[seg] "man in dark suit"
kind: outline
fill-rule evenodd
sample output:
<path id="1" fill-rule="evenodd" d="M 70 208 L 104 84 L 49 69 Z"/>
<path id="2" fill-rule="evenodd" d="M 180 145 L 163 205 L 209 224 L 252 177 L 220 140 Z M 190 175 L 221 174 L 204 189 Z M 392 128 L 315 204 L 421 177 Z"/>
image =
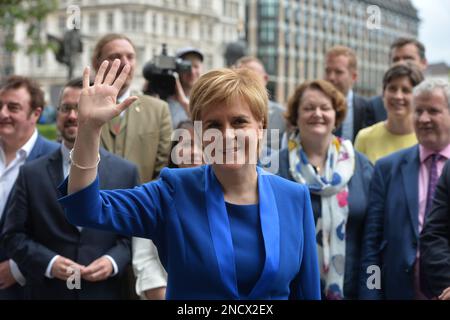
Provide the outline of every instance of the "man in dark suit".
<path id="1" fill-rule="evenodd" d="M 367 102 L 364 98 L 357 95 L 353 92 L 353 86 L 356 81 L 358 76 L 357 65 L 357 60 L 355 52 L 350 48 L 343 46 L 335 46 L 327 51 L 326 55 L 325 74 L 325 79 L 333 84 L 347 99 L 347 112 L 346 117 L 340 127 L 336 128 L 335 135 L 340 136 L 353 142 L 359 130 L 364 129 Z"/>
<path id="2" fill-rule="evenodd" d="M 36 128 L 36 124 L 44 108 L 44 95 L 38 84 L 30 79 L 19 76 L 9 76 L 0 85 L 0 179 L 1 183 L 0 194 L 0 233 L 4 222 L 4 214 L 10 196 L 10 192 L 16 180 L 20 167 L 25 163 L 54 151 L 58 148 L 58 144 L 50 141 L 39 135 Z M 19 284 L 24 280 L 16 264 L 6 256 L 5 252 L 0 249 L 0 300 L 11 299 L 19 299 L 24 295 Z"/>
<path id="3" fill-rule="evenodd" d="M 427 288 L 433 297 L 437 297 L 442 300 L 450 300 L 450 228 L 450 162 L 448 162 L 444 168 L 437 187 L 433 203 L 433 207 L 427 219 L 420 238 L 421 258 L 421 269 L 424 281 L 423 283 Z"/>
<path id="4" fill-rule="evenodd" d="M 419 235 L 431 209 L 431 202 L 436 186 L 437 179 L 442 171 L 446 160 L 450 158 L 450 108 L 449 104 L 450 90 L 448 83 L 436 80 L 425 80 L 414 89 L 413 105 L 414 109 L 414 126 L 419 144 L 410 148 L 399 151 L 377 161 L 370 189 L 369 209 L 367 215 L 363 241 L 361 278 L 360 285 L 360 298 L 367 299 L 427 299 L 427 288 L 422 286 L 419 264 L 424 257 L 428 260 L 430 252 L 419 252 Z M 372 276 L 381 276 L 381 287 L 373 286 L 377 281 L 371 281 Z M 380 267 L 381 274 L 373 274 L 373 266 Z M 434 215 L 440 215 L 435 210 Z M 448 269 L 448 263 L 443 265 Z M 448 214 L 446 207 L 444 214 Z M 440 278 L 437 274 L 434 279 Z"/>
<path id="5" fill-rule="evenodd" d="M 416 39 L 408 38 L 399 38 L 393 42 L 390 48 L 389 61 L 390 65 L 405 61 L 413 62 L 423 72 L 425 72 L 427 65 L 427 61 L 425 55 L 425 48 L 423 44 Z M 387 119 L 387 114 L 384 106 L 383 97 L 380 95 L 369 99 L 366 111 L 366 121 L 365 126 L 370 126 L 376 123 Z"/>
<path id="6" fill-rule="evenodd" d="M 57 126 L 61 133 L 63 140 L 60 148 L 54 152 L 22 167 L 18 176 L 6 215 L 5 224 L 0 243 L 8 255 L 16 262 L 26 278 L 25 297 L 31 299 L 122 299 L 122 275 L 131 258 L 130 239 L 116 234 L 86 229 L 78 229 L 67 222 L 65 215 L 57 200 L 57 187 L 68 174 L 70 163 L 69 151 L 73 146 L 77 131 L 77 107 L 82 88 L 82 79 L 75 79 L 67 84 L 63 90 L 57 115 Z M 129 188 L 138 184 L 138 171 L 134 165 L 101 149 L 99 156 L 101 160 L 98 167 L 101 189 Z"/>

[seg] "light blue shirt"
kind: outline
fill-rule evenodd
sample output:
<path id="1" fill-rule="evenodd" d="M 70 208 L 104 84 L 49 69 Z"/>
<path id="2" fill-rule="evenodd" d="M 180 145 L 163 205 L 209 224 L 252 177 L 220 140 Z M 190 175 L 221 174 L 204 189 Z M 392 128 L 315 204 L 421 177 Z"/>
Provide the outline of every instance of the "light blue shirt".
<path id="1" fill-rule="evenodd" d="M 352 90 L 350 90 L 347 95 L 346 100 L 347 98 L 347 112 L 346 117 L 342 125 L 342 137 L 351 141 L 353 140 L 354 125 L 353 121 L 354 119 L 353 98 L 354 95 Z"/>

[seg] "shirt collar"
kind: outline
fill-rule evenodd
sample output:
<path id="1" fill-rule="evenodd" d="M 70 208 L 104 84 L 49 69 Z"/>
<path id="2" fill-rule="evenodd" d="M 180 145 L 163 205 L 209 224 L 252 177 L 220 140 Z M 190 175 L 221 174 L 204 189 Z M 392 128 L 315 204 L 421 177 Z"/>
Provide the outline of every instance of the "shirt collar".
<path id="1" fill-rule="evenodd" d="M 422 163 L 427 160 L 428 157 L 433 154 L 437 152 L 436 151 L 428 149 L 422 145 L 419 145 L 419 151 L 420 159 L 421 163 Z M 450 144 L 443 149 L 438 152 L 437 153 L 444 157 L 448 159 L 450 159 Z"/>
<path id="2" fill-rule="evenodd" d="M 353 104 L 353 98 L 354 94 L 352 89 L 351 88 L 348 92 L 347 97 L 346 96 L 348 103 L 349 103 Z"/>
<path id="3" fill-rule="evenodd" d="M 117 103 L 119 104 L 126 100 L 127 98 L 131 96 L 131 91 L 129 87 L 121 96 L 117 98 Z"/>
<path id="4" fill-rule="evenodd" d="M 35 129 L 32 135 L 25 144 L 16 151 L 16 158 L 21 158 L 26 159 L 30 154 L 32 150 L 33 149 L 38 137 L 38 133 L 37 129 Z M 0 138 L 0 155 L 1 159 L 0 160 L 5 161 L 4 156 L 5 158 L 2 142 Z"/>
<path id="5" fill-rule="evenodd" d="M 33 149 L 35 144 L 36 144 L 37 136 L 38 136 L 37 129 L 34 129 L 34 131 L 30 138 L 18 151 L 19 152 L 25 152 L 25 156 L 28 157 Z"/>
<path id="6" fill-rule="evenodd" d="M 61 145 L 61 151 L 62 155 L 63 163 L 70 163 L 70 157 L 69 152 L 70 154 L 70 149 L 65 146 L 64 142 L 62 142 Z"/>
<path id="7" fill-rule="evenodd" d="M 20 156 L 24 156 L 26 158 L 29 156 L 36 142 L 38 137 L 38 133 L 37 129 L 35 129 L 32 135 L 28 140 L 22 147 L 17 150 L 16 155 Z"/>

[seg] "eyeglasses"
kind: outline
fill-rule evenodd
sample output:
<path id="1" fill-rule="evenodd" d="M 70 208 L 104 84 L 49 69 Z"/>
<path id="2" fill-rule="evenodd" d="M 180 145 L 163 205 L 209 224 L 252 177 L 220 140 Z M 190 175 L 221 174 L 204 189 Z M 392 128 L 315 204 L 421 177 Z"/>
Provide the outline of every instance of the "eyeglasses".
<path id="1" fill-rule="evenodd" d="M 74 110 L 76 114 L 78 111 L 78 104 L 63 104 L 58 107 L 58 111 L 59 111 L 66 114 L 70 113 L 70 111 Z"/>

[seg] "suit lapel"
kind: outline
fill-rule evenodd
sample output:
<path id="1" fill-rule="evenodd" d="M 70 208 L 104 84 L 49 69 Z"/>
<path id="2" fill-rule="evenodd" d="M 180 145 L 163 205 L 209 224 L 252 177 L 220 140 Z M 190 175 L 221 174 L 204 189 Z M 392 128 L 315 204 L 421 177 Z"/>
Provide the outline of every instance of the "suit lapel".
<path id="1" fill-rule="evenodd" d="M 232 295 L 233 299 L 239 299 L 239 295 L 237 287 L 237 283 L 235 263 L 235 258 L 230 227 L 222 190 L 218 181 L 213 172 L 212 167 L 209 165 L 205 167 L 205 179 L 206 207 L 209 225 L 211 233 L 213 245 L 218 264 L 220 277 L 225 287 Z"/>
<path id="2" fill-rule="evenodd" d="M 101 160 L 99 164 L 98 171 L 99 180 L 100 184 L 100 189 L 104 189 L 109 185 L 109 181 L 110 175 L 112 172 L 109 167 L 107 158 L 109 157 L 109 154 L 102 149 L 100 149 L 100 156 Z"/>
<path id="3" fill-rule="evenodd" d="M 40 135 L 38 135 L 37 139 L 29 155 L 26 159 L 25 162 L 28 162 L 35 159 L 39 158 L 42 154 L 43 141 Z"/>
<path id="4" fill-rule="evenodd" d="M 352 101 L 353 107 L 353 127 L 354 135 L 353 140 L 355 137 L 357 132 L 359 131 L 361 122 L 361 114 L 358 102 L 359 102 L 357 98 L 356 94 L 353 94 L 353 103 Z"/>
<path id="5" fill-rule="evenodd" d="M 51 155 L 47 164 L 47 170 L 48 172 L 56 193 L 58 193 L 58 187 L 64 179 L 62 159 L 61 149 L 59 149 Z M 79 231 L 77 227 L 67 222 L 67 223 L 74 232 L 79 233 Z M 62 207 L 59 211 L 52 214 L 61 214 L 66 222 L 66 218 Z"/>
<path id="6" fill-rule="evenodd" d="M 125 144 L 125 148 L 124 153 L 126 159 L 131 154 L 133 149 L 133 145 L 140 137 L 138 133 L 139 128 L 135 125 L 141 122 L 134 119 L 141 117 L 142 106 L 140 100 L 138 99 L 130 106 L 127 112 L 126 121 L 127 128 L 126 132 L 127 136 L 127 140 Z M 121 134 L 125 134 L 124 130 Z"/>
<path id="7" fill-rule="evenodd" d="M 257 166 L 258 176 L 259 210 L 260 220 L 264 243 L 265 255 L 265 261 L 262 273 L 255 286 L 249 295 L 249 299 L 257 299 L 263 297 L 265 293 L 269 292 L 269 288 L 273 283 L 279 268 L 280 250 L 280 236 L 279 217 L 275 197 L 269 181 L 265 181 L 269 175 Z"/>
<path id="8" fill-rule="evenodd" d="M 419 209 L 418 202 L 418 188 L 419 160 L 419 155 L 418 146 L 416 146 L 407 154 L 401 167 L 401 171 L 403 182 L 403 186 L 404 190 L 407 200 L 407 204 L 409 211 L 410 220 L 417 239 L 418 237 L 418 213 Z"/>
<path id="9" fill-rule="evenodd" d="M 51 155 L 47 164 L 47 169 L 53 184 L 56 190 L 58 186 L 59 186 L 64 179 L 62 163 L 62 157 L 61 152 L 59 149 Z"/>

